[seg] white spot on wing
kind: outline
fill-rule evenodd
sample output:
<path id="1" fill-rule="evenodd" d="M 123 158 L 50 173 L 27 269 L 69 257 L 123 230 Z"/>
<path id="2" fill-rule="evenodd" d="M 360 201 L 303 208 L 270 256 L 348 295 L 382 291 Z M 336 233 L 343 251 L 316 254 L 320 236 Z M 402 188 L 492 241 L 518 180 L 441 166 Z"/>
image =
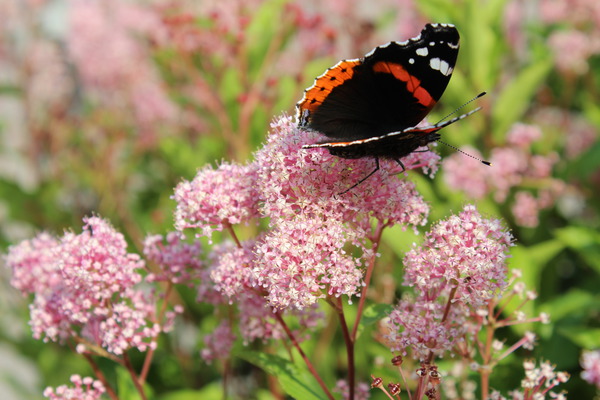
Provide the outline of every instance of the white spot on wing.
<path id="1" fill-rule="evenodd" d="M 410 58 L 409 60 L 409 64 L 414 64 L 415 61 L 414 58 Z"/>
<path id="2" fill-rule="evenodd" d="M 450 68 L 449 64 L 446 61 L 442 61 L 440 65 L 440 71 L 443 75 L 448 76 L 450 72 Z"/>
<path id="3" fill-rule="evenodd" d="M 427 56 L 428 54 L 428 49 L 425 47 L 424 47 L 416 50 L 416 54 L 420 56 Z"/>
<path id="4" fill-rule="evenodd" d="M 430 61 L 430 67 L 434 70 L 440 71 L 443 75 L 448 76 L 452 73 L 453 70 L 447 62 L 436 57 L 437 58 L 432 58 Z"/>

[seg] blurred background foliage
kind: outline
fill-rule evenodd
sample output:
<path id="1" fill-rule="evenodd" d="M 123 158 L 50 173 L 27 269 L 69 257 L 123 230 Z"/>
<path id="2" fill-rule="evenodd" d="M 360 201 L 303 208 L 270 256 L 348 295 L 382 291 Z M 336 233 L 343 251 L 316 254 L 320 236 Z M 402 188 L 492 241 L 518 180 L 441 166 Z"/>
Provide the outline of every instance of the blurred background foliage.
<path id="1" fill-rule="evenodd" d="M 480 113 L 444 130 L 444 141 L 494 161 L 493 172 L 482 175 L 461 155 L 442 145 L 436 148 L 449 160 L 433 180 L 414 171 L 409 174 L 432 206 L 430 222 L 443 218 L 472 200 L 487 214 L 503 218 L 517 239 L 510 266 L 522 269 L 527 286 L 540 294 L 527 313 L 549 312 L 552 323 L 534 327 L 540 335 L 538 347 L 525 357 L 548 359 L 573 375 L 566 387 L 572 398 L 592 398 L 595 389 L 579 379 L 581 350 L 600 348 L 600 234 L 599 229 L 600 195 L 600 8 L 596 0 L 462 0 L 304 1 L 282 0 L 159 0 L 154 1 L 80 0 L 3 0 L 0 4 L 0 174 L 0 245 L 3 249 L 42 230 L 60 234 L 64 229 L 80 230 L 82 216 L 96 213 L 109 219 L 129 239 L 132 251 L 140 252 L 142 240 L 148 233 L 166 233 L 172 229 L 172 189 L 182 179 L 191 179 L 198 168 L 225 160 L 247 162 L 264 140 L 271 120 L 285 113 L 294 113 L 294 105 L 314 78 L 342 58 L 356 58 L 380 43 L 414 37 L 426 22 L 455 23 L 461 34 L 461 51 L 450 85 L 430 119 L 433 123 L 483 90 Z M 44 386 L 64 384 L 72 373 L 86 374 L 88 366 L 67 350 L 32 340 L 29 332 L 27 302 L 9 287 L 9 272 L 3 268 L 0 308 L 1 393 L 14 393 L 15 398 L 39 398 Z M 193 303 L 194 293 L 181 292 L 189 311 L 175 333 L 164 340 L 149 380 L 157 394 L 172 392 L 163 399 L 220 398 L 220 365 L 206 366 L 198 357 L 202 334 L 217 325 L 207 307 Z M 418 237 L 394 228 L 387 232 L 372 296 L 378 303 L 397 299 L 402 255 Z M 245 362 L 234 360 L 229 384 L 246 398 L 270 399 L 273 382 Z M 397 379 L 387 365 L 390 354 L 371 340 L 367 329 L 358 346 L 359 376 L 377 375 Z M 519 137 L 517 122 L 539 130 L 543 136 L 510 157 L 494 156 L 495 149 L 511 149 L 510 132 Z M 499 366 L 492 386 L 505 391 L 520 385 L 521 363 L 515 356 Z M 332 383 L 342 352 L 321 352 L 324 342 L 317 337 L 305 345 L 309 354 L 314 350 L 326 379 Z M 478 194 L 452 183 L 452 176 L 478 175 L 507 187 L 490 187 Z M 507 343 L 516 338 L 522 331 L 507 331 Z M 325 331 L 334 343 L 339 333 Z M 538 161 L 547 168 L 533 173 Z"/>

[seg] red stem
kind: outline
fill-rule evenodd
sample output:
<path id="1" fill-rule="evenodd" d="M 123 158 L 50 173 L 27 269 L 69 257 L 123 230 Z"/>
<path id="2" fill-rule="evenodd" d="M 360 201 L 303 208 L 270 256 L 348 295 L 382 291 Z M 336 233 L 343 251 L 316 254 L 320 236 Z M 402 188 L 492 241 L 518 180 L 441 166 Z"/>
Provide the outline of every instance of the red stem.
<path id="1" fill-rule="evenodd" d="M 123 356 L 123 360 L 126 367 L 129 372 L 135 387 L 138 392 L 139 393 L 142 400 L 147 400 L 147 398 L 145 393 L 141 382 L 134 369 L 132 364 L 131 363 L 127 354 L 125 353 Z"/>
<path id="2" fill-rule="evenodd" d="M 374 269 L 377 252 L 381 239 L 383 229 L 389 225 L 389 223 L 383 223 L 380 221 L 373 236 L 372 257 L 366 271 L 365 278 L 365 284 L 362 289 L 360 298 L 357 310 L 357 315 L 352 332 L 351 339 L 354 343 L 356 340 L 357 332 L 358 328 L 362 315 L 366 298 L 366 294 L 372 275 Z"/>
<path id="3" fill-rule="evenodd" d="M 293 334 L 283 319 L 280 312 L 275 312 L 274 315 L 285 331 L 291 341 L 303 359 L 308 368 L 311 373 L 315 378 L 326 395 L 330 400 L 334 400 L 333 396 L 324 382 L 308 358 L 304 352 L 295 338 Z"/>
<path id="4" fill-rule="evenodd" d="M 354 349 L 354 345 L 355 343 L 350 334 L 344 313 L 341 298 L 336 298 L 335 303 L 329 302 L 334 308 L 339 318 L 346 347 L 348 363 L 348 377 L 349 393 L 348 400 L 354 400 L 355 386 L 355 372 Z"/>
<path id="5" fill-rule="evenodd" d="M 93 359 L 89 354 L 83 354 L 84 357 L 88 362 L 92 368 L 97 379 L 102 382 L 107 393 L 112 400 L 119 400 L 118 396 L 109 384 L 106 378 L 98 366 Z"/>

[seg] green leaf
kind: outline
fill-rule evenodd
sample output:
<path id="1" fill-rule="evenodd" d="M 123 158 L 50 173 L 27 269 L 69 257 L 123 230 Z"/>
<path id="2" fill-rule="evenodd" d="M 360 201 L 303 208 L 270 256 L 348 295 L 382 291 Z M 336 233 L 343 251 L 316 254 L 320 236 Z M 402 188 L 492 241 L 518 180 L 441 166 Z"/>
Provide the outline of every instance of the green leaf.
<path id="1" fill-rule="evenodd" d="M 600 348 L 600 328 L 591 328 L 583 326 L 574 327 L 564 328 L 559 329 L 559 333 L 560 333 L 568 338 L 572 341 L 578 346 L 585 349 L 596 349 Z"/>
<path id="2" fill-rule="evenodd" d="M 296 399 L 317 400 L 321 400 L 326 398 L 321 389 L 317 384 L 314 378 L 305 368 L 302 368 L 286 359 L 275 355 L 252 351 L 245 349 L 238 351 L 235 355 L 261 368 L 268 373 L 276 377 L 279 381 L 283 390 L 290 396 Z"/>
<path id="3" fill-rule="evenodd" d="M 492 118 L 497 139 L 502 139 L 511 125 L 519 120 L 531 104 L 534 96 L 543 82 L 544 82 L 553 65 L 552 57 L 546 56 L 526 67 L 509 83 L 503 89 L 499 94 L 492 113 Z"/>
<path id="4" fill-rule="evenodd" d="M 140 400 L 142 399 L 132 380 L 130 373 L 123 367 L 118 367 L 116 370 L 117 390 L 119 399 L 124 400 Z M 152 389 L 148 385 L 144 385 L 144 389 L 146 396 L 148 400 L 155 398 L 150 389 Z"/>
<path id="5" fill-rule="evenodd" d="M 203 387 L 202 390 L 192 390 L 188 389 L 171 392 L 158 397 L 159 400 L 187 400 L 210 399 L 220 400 L 224 398 L 223 387 L 220 382 L 214 382 L 210 384 Z"/>
<path id="6" fill-rule="evenodd" d="M 585 260 L 588 265 L 596 270 L 600 275 L 600 233 L 591 228 L 576 226 L 571 226 L 555 230 L 554 233 L 557 239 L 569 247 Z"/>
<path id="7" fill-rule="evenodd" d="M 395 306 L 388 304 L 372 304 L 365 308 L 360 322 L 357 331 L 357 336 L 360 337 L 361 332 L 363 332 L 365 328 L 370 326 L 376 323 L 391 313 Z"/>
<path id="8" fill-rule="evenodd" d="M 556 321 L 568 318 L 573 318 L 579 320 L 589 314 L 590 309 L 598 308 L 598 296 L 595 296 L 583 290 L 574 289 L 550 302 L 545 303 L 540 309 L 550 314 L 553 321 Z"/>

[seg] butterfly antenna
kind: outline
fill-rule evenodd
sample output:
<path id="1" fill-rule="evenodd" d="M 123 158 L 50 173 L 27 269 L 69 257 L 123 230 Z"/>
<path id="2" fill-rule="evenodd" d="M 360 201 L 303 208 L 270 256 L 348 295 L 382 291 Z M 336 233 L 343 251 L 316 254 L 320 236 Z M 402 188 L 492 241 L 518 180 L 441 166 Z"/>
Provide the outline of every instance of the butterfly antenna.
<path id="1" fill-rule="evenodd" d="M 492 165 L 491 162 L 481 159 L 458 148 L 452 145 L 447 143 L 440 140 L 436 141 L 447 146 L 462 154 L 481 162 L 481 163 L 485 165 L 490 166 Z"/>
<path id="2" fill-rule="evenodd" d="M 443 121 L 445 120 L 452 115 L 456 113 L 461 109 L 472 102 L 486 95 L 486 92 L 482 92 L 470 100 L 466 102 L 444 117 L 438 122 L 438 124 Z"/>

